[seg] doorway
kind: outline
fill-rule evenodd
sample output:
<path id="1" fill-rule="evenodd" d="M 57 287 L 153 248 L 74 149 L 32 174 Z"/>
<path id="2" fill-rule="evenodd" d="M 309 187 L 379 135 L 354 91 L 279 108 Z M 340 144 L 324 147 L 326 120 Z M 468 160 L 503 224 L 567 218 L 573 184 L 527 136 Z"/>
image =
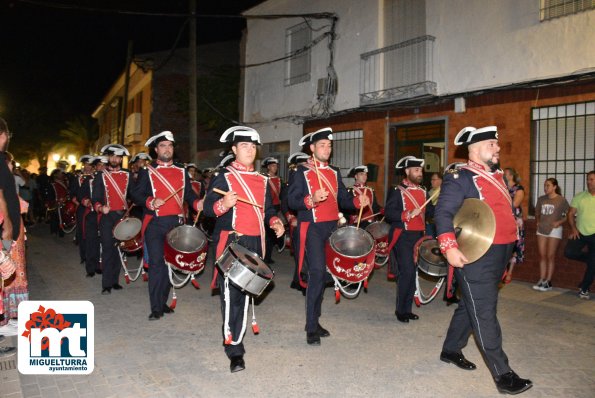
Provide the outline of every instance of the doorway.
<path id="1" fill-rule="evenodd" d="M 424 179 L 423 184 L 426 188 L 430 188 L 431 173 L 436 172 L 443 173 L 447 157 L 446 132 L 446 119 L 440 119 L 431 121 L 416 123 L 411 123 L 392 125 L 389 131 L 389 160 L 387 176 L 387 187 L 393 187 L 397 185 L 401 182 L 402 178 L 400 171 L 395 169 L 395 165 L 398 160 L 405 156 L 411 155 L 425 160 L 424 167 Z"/>

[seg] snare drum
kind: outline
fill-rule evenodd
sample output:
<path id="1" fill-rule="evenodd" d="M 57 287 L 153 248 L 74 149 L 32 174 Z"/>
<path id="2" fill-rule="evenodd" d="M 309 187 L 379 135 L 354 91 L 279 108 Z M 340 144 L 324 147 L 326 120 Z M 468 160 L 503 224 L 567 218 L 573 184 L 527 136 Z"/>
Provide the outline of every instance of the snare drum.
<path id="1" fill-rule="evenodd" d="M 221 272 L 230 279 L 233 284 L 242 290 L 258 296 L 264 291 L 273 278 L 274 273 L 262 260 L 259 256 L 247 249 L 236 243 L 231 243 L 224 251 L 218 259 L 216 263 Z"/>
<path id="2" fill-rule="evenodd" d="M 329 272 L 338 279 L 350 283 L 357 283 L 363 281 L 367 278 L 374 268 L 375 250 L 375 241 L 371 234 L 363 229 L 352 226 L 347 226 L 335 230 L 331 235 L 326 244 L 326 262 Z"/>
<path id="3" fill-rule="evenodd" d="M 121 250 L 128 252 L 133 252 L 143 248 L 143 243 L 141 235 L 142 223 L 140 219 L 133 217 L 124 217 L 113 227 L 113 237 L 120 241 L 119 245 Z"/>
<path id="4" fill-rule="evenodd" d="M 430 276 L 441 277 L 447 276 L 448 272 L 448 264 L 444 256 L 441 254 L 438 241 L 428 236 L 427 236 L 420 239 L 416 244 L 414 248 L 414 259 L 419 269 Z"/>
<path id="5" fill-rule="evenodd" d="M 77 207 L 72 201 L 68 200 L 59 207 L 61 213 L 60 215 L 64 229 L 69 229 L 75 226 L 76 222 L 76 211 Z"/>
<path id="6" fill-rule="evenodd" d="M 164 258 L 167 265 L 176 271 L 188 274 L 196 274 L 200 272 L 204 269 L 208 247 L 208 243 L 206 235 L 196 227 L 189 225 L 182 225 L 174 228 L 167 233 L 164 245 Z"/>
<path id="7" fill-rule="evenodd" d="M 375 241 L 376 256 L 380 256 L 385 257 L 389 255 L 388 247 L 389 243 L 389 238 L 390 224 L 385 222 L 381 222 L 377 221 L 370 224 L 364 229 L 371 234 Z"/>

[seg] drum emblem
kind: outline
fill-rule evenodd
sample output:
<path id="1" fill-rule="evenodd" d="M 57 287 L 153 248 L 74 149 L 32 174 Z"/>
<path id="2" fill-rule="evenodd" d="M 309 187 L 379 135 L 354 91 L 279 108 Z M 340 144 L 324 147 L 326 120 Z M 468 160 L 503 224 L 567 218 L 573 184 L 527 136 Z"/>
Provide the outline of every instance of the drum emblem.
<path id="1" fill-rule="evenodd" d="M 353 270 L 357 272 L 363 271 L 366 270 L 367 266 L 368 265 L 364 262 L 360 262 L 362 263 L 358 263 L 353 266 Z"/>

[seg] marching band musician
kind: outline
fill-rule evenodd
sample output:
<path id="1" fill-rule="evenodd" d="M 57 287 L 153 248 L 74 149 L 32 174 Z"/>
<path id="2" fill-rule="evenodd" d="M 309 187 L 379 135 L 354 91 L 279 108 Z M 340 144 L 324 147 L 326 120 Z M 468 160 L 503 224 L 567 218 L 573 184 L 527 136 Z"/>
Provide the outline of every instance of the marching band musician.
<path id="1" fill-rule="evenodd" d="M 281 208 L 280 195 L 281 197 L 282 181 L 278 174 L 279 159 L 272 157 L 267 157 L 261 161 L 261 166 L 267 170 L 264 175 L 268 177 L 269 190 L 270 190 L 272 197 L 272 202 L 277 214 Z M 277 240 L 273 231 L 269 228 L 266 235 L 266 254 L 264 260 L 266 264 L 275 264 L 271 257 L 273 246 Z"/>
<path id="2" fill-rule="evenodd" d="M 98 156 L 90 159 L 90 165 L 94 169 L 91 174 L 86 183 L 81 186 L 81 203 L 85 208 L 85 217 L 84 232 L 86 248 L 86 255 L 85 268 L 87 273 L 86 277 L 92 277 L 96 274 L 102 274 L 100 263 L 100 243 L 98 227 L 98 220 L 97 213 L 94 208 L 92 202 L 92 192 L 93 182 L 97 175 L 104 170 L 109 161 L 106 156 Z"/>
<path id="3" fill-rule="evenodd" d="M 102 279 L 102 295 L 111 294 L 111 289 L 119 290 L 123 288 L 119 283 L 119 279 L 121 264 L 120 256 L 116 247 L 117 242 L 113 235 L 113 229 L 128 207 L 127 198 L 131 184 L 129 171 L 121 168 L 123 156 L 129 156 L 129 152 L 124 146 L 117 144 L 107 144 L 101 150 L 101 154 L 108 157 L 108 166 L 102 171 L 97 173 L 93 181 L 91 196 L 93 207 L 99 216 L 99 229 L 102 252 L 101 259 L 103 268 Z"/>
<path id="4" fill-rule="evenodd" d="M 145 146 L 154 149 L 158 158 L 139 171 L 138 181 L 134 186 L 131 193 L 134 203 L 145 208 L 143 225 L 145 248 L 148 252 L 149 264 L 149 279 L 148 283 L 151 312 L 147 318 L 151 321 L 158 320 L 166 313 L 173 313 L 173 309 L 167 305 L 167 301 L 171 287 L 164 258 L 164 244 L 167 234 L 171 229 L 184 223 L 183 201 L 197 213 L 200 209 L 199 199 L 192 189 L 188 175 L 182 164 L 173 163 L 175 139 L 172 132 L 164 131 L 147 139 Z"/>
<path id="5" fill-rule="evenodd" d="M 289 224 L 290 228 L 290 237 L 295 266 L 292 281 L 289 288 L 300 290 L 304 296 L 307 291 L 300 285 L 298 276 L 299 264 L 299 223 L 296 212 L 289 208 L 288 199 L 288 193 L 289 187 L 292 183 L 298 166 L 308 161 L 310 157 L 308 154 L 301 152 L 295 152 L 288 157 L 289 170 L 288 175 L 288 180 L 285 189 L 282 189 L 281 194 L 281 209 Z M 293 219 L 297 221 L 297 225 L 295 227 L 291 227 Z M 307 263 L 302 266 L 307 269 Z"/>
<path id="6" fill-rule="evenodd" d="M 413 299 L 416 287 L 415 282 L 416 277 L 413 250 L 416 243 L 424 235 L 425 225 L 424 214 L 426 209 L 422 207 L 426 199 L 426 191 L 421 184 L 423 180 L 423 170 L 424 160 L 409 156 L 405 156 L 396 163 L 396 168 L 402 171 L 404 175 L 402 182 L 389 193 L 385 209 L 386 220 L 392 225 L 388 236 L 392 238 L 389 245 L 393 254 L 392 258 L 396 258 L 398 273 L 396 307 L 395 315 L 400 322 L 407 323 L 411 320 L 419 319 L 418 315 L 412 313 Z"/>
<path id="7" fill-rule="evenodd" d="M 79 158 L 79 161 L 82 165 L 81 173 L 74 179 L 72 186 L 69 187 L 72 200 L 77 206 L 76 215 L 76 241 L 79 248 L 80 262 L 81 264 L 86 261 L 86 243 L 84 231 L 85 218 L 88 213 L 87 207 L 82 204 L 84 187 L 88 185 L 93 171 L 93 167 L 90 162 L 93 159 L 93 155 L 84 155 Z"/>
<path id="8" fill-rule="evenodd" d="M 197 167 L 194 163 L 187 163 L 185 167 L 190 178 L 191 186 L 196 195 L 200 198 L 204 197 L 205 192 L 205 188 L 201 182 L 197 178 L 200 173 Z"/>
<path id="9" fill-rule="evenodd" d="M 220 138 L 221 142 L 230 144 L 236 158 L 215 177 L 211 181 L 204 205 L 204 211 L 207 216 L 217 217 L 213 239 L 216 249 L 216 258 L 220 257 L 227 245 L 235 242 L 262 257 L 266 250 L 264 239 L 266 229 L 272 228 L 278 237 L 284 233 L 283 225 L 276 214 L 266 176 L 254 171 L 254 162 L 256 155 L 256 145 L 260 145 L 260 137 L 257 131 L 249 127 L 235 126 L 226 130 Z M 248 305 L 248 295 L 225 280 L 222 274 L 215 269 L 215 278 L 220 291 L 222 313 L 224 322 L 223 331 L 225 352 L 230 361 L 230 369 L 232 373 L 245 369 L 243 335 L 247 321 L 245 311 Z M 262 206 L 262 209 L 238 200 L 239 197 Z M 214 191 L 215 187 L 227 193 L 223 197 Z M 228 324 L 225 324 L 225 312 L 229 313 Z"/>
<path id="10" fill-rule="evenodd" d="M 148 154 L 143 152 L 139 152 L 131 158 L 129 162 L 129 166 L 132 178 L 135 183 L 138 179 L 139 170 L 143 168 L 153 160 Z"/>
<path id="11" fill-rule="evenodd" d="M 354 196 L 358 196 L 363 194 L 367 195 L 372 206 L 366 206 L 362 212 L 360 226 L 364 227 L 374 221 L 373 215 L 379 213 L 383 214 L 383 209 L 378 205 L 374 189 L 366 185 L 368 177 L 368 167 L 364 165 L 360 165 L 350 169 L 348 173 L 348 178 L 354 178 L 354 185 L 347 190 Z M 359 216 L 359 213 L 351 213 L 349 221 L 350 224 L 357 224 L 357 220 Z"/>
<path id="12" fill-rule="evenodd" d="M 497 317 L 498 286 L 512 252 L 517 236 L 517 227 L 512 211 L 512 202 L 503 178 L 503 172 L 497 168 L 499 160 L 498 132 L 496 125 L 480 128 L 466 127 L 457 134 L 454 145 L 467 147 L 469 160 L 459 171 L 445 175 L 435 214 L 435 219 L 440 249 L 445 256 L 449 264 L 455 267 L 455 276 L 461 289 L 462 299 L 454 313 L 445 339 L 440 357 L 442 361 L 453 364 L 465 370 L 472 370 L 477 367 L 463 356 L 462 349 L 467 343 L 469 335 L 473 332 L 500 393 L 518 394 L 533 386 L 530 380 L 521 378 L 510 368 L 507 357 L 502 348 L 502 339 L 501 330 Z M 493 211 L 496 222 L 494 239 L 487 252 L 475 262 L 469 263 L 464 254 L 459 250 L 453 225 L 453 219 L 466 198 L 477 198 L 485 202 Z"/>
<path id="13" fill-rule="evenodd" d="M 312 158 L 298 168 L 293 181 L 289 187 L 288 195 L 289 207 L 298 212 L 300 241 L 299 256 L 299 265 L 300 271 L 303 264 L 304 252 L 308 263 L 308 281 L 306 293 L 306 340 L 308 345 L 320 345 L 320 338 L 330 336 L 329 331 L 320 326 L 321 307 L 326 281 L 325 244 L 337 226 L 339 207 L 346 209 L 353 209 L 370 204 L 368 197 L 364 195 L 355 198 L 350 195 L 343 184 L 339 170 L 329 165 L 332 148 L 332 129 L 327 127 L 306 135 L 300 139 L 300 146 L 308 145 L 312 153 Z"/>

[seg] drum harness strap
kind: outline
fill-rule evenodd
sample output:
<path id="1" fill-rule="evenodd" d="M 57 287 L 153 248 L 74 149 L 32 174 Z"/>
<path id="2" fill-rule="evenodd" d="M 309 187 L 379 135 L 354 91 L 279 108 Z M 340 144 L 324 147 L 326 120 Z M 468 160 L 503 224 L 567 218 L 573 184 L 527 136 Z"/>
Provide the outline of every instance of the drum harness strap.
<path id="1" fill-rule="evenodd" d="M 408 192 L 407 188 L 405 188 L 399 185 L 398 187 L 399 189 L 403 194 L 405 196 L 412 202 L 415 208 L 415 209 L 419 209 L 421 206 L 410 192 Z M 422 218 L 422 222 L 425 218 L 425 214 L 426 213 L 422 212 L 420 214 Z"/>
<path id="2" fill-rule="evenodd" d="M 259 334 L 259 328 L 256 320 L 254 306 L 254 300 L 253 296 L 246 295 L 245 300 L 243 320 L 242 329 L 236 341 L 233 341 L 233 337 L 229 325 L 230 300 L 229 283 L 229 279 L 227 275 L 224 275 L 224 293 L 225 309 L 224 332 L 224 341 L 226 345 L 237 345 L 241 343 L 246 330 L 247 320 L 247 312 L 251 300 L 252 304 L 252 327 L 254 334 Z M 249 187 L 241 175 L 233 167 L 229 166 L 227 168 L 236 178 L 250 201 L 258 203 Z M 266 243 L 263 238 L 265 236 L 264 217 L 257 206 L 251 206 L 256 214 L 259 224 L 261 240 L 261 249 L 264 257 L 266 253 Z"/>

